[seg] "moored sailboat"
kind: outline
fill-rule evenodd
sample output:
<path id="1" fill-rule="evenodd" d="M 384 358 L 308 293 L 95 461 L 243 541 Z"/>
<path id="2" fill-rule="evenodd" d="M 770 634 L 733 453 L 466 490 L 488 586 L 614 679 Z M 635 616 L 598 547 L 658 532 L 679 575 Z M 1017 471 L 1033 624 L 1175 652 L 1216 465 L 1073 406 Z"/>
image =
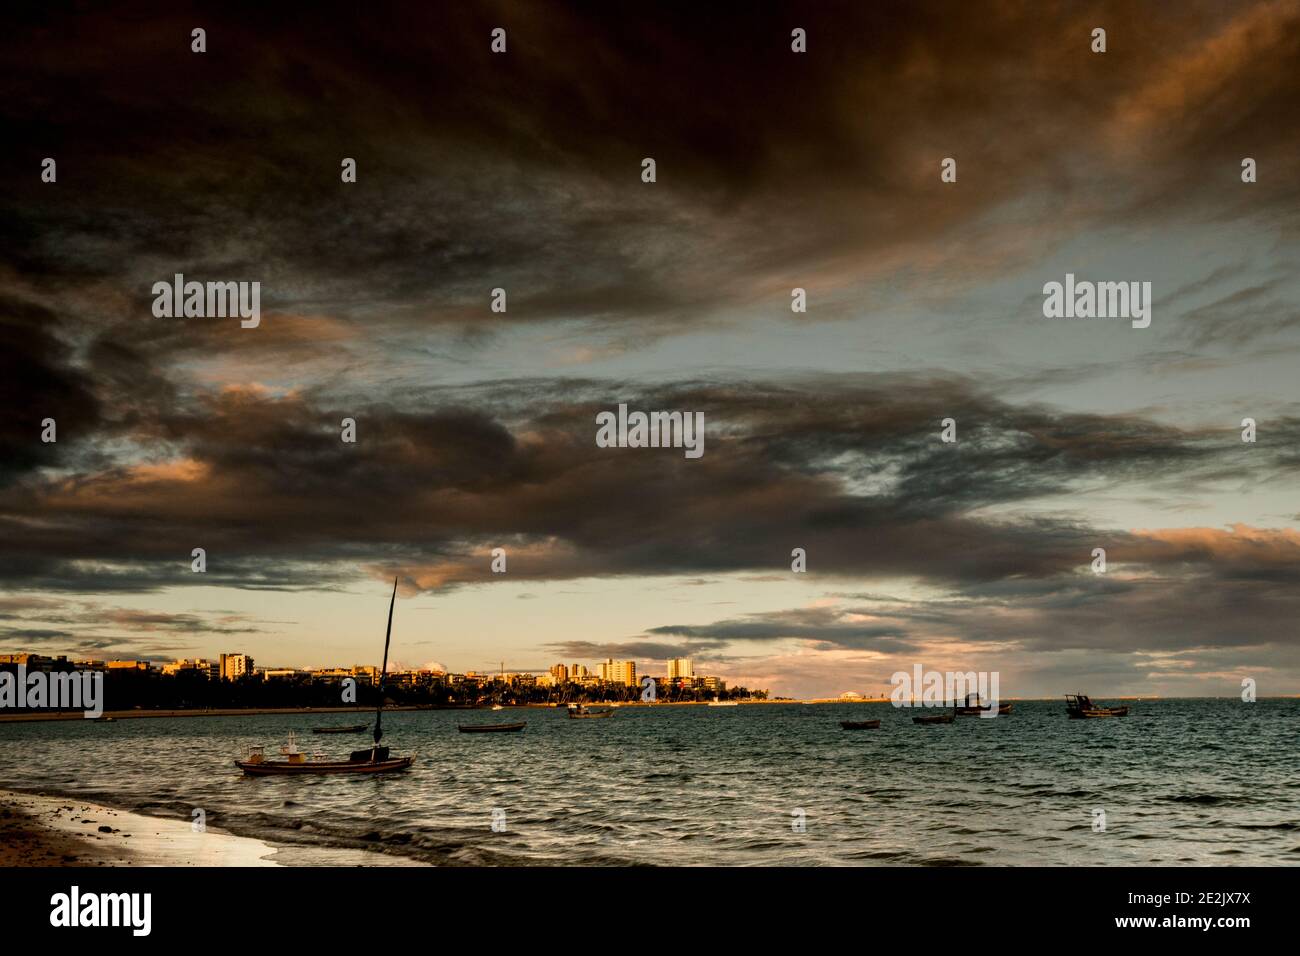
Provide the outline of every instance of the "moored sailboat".
<path id="1" fill-rule="evenodd" d="M 850 730 L 880 729 L 881 719 L 875 719 L 863 721 L 840 721 L 841 729 Z"/>
<path id="2" fill-rule="evenodd" d="M 615 712 L 612 708 L 598 708 L 594 709 L 584 704 L 578 703 L 570 703 L 568 706 L 568 717 L 575 719 L 592 719 L 612 717 Z"/>
<path id="3" fill-rule="evenodd" d="M 382 715 L 386 671 L 397 585 L 396 577 L 389 611 L 372 747 L 353 751 L 347 760 L 331 759 L 319 754 L 308 756 L 298 751 L 294 734 L 290 732 L 289 743 L 281 752 L 284 760 L 266 760 L 262 747 L 252 747 L 244 760 L 235 760 L 235 765 L 247 776 L 347 774 L 373 774 L 405 770 L 413 764 L 415 756 L 391 757 L 389 747 L 381 745 L 382 735 Z"/>
<path id="4" fill-rule="evenodd" d="M 1066 695 L 1068 717 L 1075 719 L 1099 718 L 1128 716 L 1129 706 L 1107 707 L 1094 704 L 1088 696 L 1080 694 L 1070 695 Z"/>
<path id="5" fill-rule="evenodd" d="M 345 725 L 321 727 L 312 728 L 312 733 L 317 734 L 339 734 L 358 733 L 363 732 L 368 729 L 369 724 L 360 724 L 356 725 Z"/>
<path id="6" fill-rule="evenodd" d="M 993 713 L 995 706 L 991 703 L 987 704 L 983 703 L 978 693 L 966 695 L 964 705 L 957 705 L 954 710 L 955 716 L 982 716 Z M 1012 711 L 1012 702 L 1002 702 L 997 705 L 996 714 L 1000 716 L 1009 715 Z M 974 705 L 970 702 L 974 696 Z"/>
<path id="7" fill-rule="evenodd" d="M 525 729 L 527 722 L 497 724 L 476 724 L 472 725 L 458 724 L 459 733 L 515 732 L 519 732 Z"/>

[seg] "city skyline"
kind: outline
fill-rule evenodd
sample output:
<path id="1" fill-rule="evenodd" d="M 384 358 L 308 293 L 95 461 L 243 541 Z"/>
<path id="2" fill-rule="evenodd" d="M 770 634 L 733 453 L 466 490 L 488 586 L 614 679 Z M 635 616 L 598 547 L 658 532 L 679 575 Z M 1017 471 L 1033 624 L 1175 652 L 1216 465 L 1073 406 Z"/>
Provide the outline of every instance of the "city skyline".
<path id="1" fill-rule="evenodd" d="M 1250 677 L 1263 696 L 1300 691 L 1300 512 L 1295 499 L 1300 429 L 1295 367 L 1300 345 L 1300 133 L 1292 118 L 1300 89 L 1300 13 L 1293 4 L 1191 2 L 1151 15 L 1123 4 L 969 7 L 923 4 L 769 7 L 735 18 L 674 9 L 544 10 L 516 5 L 400 10 L 381 23 L 344 8 L 305 24 L 274 10 L 205 12 L 206 51 L 191 52 L 192 13 L 163 12 L 121 30 L 115 12 L 83 12 L 76 30 L 52 30 L 38 13 L 20 15 L 0 53 L 14 87 L 0 108 L 16 146 L 0 173 L 0 651 L 148 659 L 209 657 L 235 646 L 274 663 L 378 659 L 391 582 L 398 577 L 391 659 L 489 671 L 492 661 L 690 659 L 730 683 L 801 698 L 883 690 L 896 670 L 996 671 L 1017 695 L 1231 695 Z M 155 309 L 154 286 L 180 276 L 199 282 L 258 283 L 259 322 Z M 1149 287 L 1149 324 L 1046 309 L 1045 288 L 1077 279 Z M 672 447 L 645 447 L 599 430 L 623 409 L 683 417 Z M 489 49 L 494 27 L 509 33 L 508 53 Z M 692 449 L 684 425 L 698 421 L 704 441 Z M 1110 46 L 1093 50 L 1099 20 Z"/>
<path id="2" fill-rule="evenodd" d="M 37 658 L 44 662 L 64 660 L 79 666 L 110 666 L 114 664 L 146 664 L 164 669 L 181 665 L 204 665 L 223 677 L 272 671 L 319 672 L 337 670 L 369 671 L 378 676 L 381 664 L 370 663 L 293 665 L 282 662 L 256 665 L 254 656 L 238 651 L 224 652 L 211 657 L 200 656 L 184 658 L 90 658 L 40 654 L 30 651 L 7 651 L 0 654 L 0 665 L 11 664 L 22 658 Z M 416 667 L 397 660 L 390 662 L 389 673 L 417 671 L 490 677 L 500 675 L 508 678 L 524 675 L 549 675 L 558 677 L 560 671 L 569 679 L 583 679 L 599 675 L 601 680 L 626 682 L 627 670 L 620 676 L 606 676 L 605 666 L 629 668 L 632 675 L 643 671 L 638 665 L 660 663 L 664 665 L 666 679 L 696 677 L 690 659 L 677 658 L 662 662 L 624 660 L 616 661 L 608 657 L 605 662 L 595 661 L 593 669 L 580 662 L 563 661 L 543 667 L 505 667 L 502 661 L 499 670 L 455 669 L 434 661 Z M 227 658 L 232 659 L 232 671 L 226 671 Z"/>

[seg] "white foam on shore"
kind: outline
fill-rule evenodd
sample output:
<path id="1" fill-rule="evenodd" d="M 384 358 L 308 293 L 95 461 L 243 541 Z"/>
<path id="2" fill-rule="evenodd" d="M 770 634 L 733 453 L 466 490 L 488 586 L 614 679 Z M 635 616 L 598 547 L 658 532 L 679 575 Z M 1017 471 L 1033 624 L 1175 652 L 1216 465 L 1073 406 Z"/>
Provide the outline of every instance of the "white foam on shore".
<path id="1" fill-rule="evenodd" d="M 76 798 L 39 795 L 0 790 L 0 794 L 41 826 L 78 837 L 104 855 L 112 865 L 141 866 L 198 866 L 202 867 L 312 865 L 341 866 L 420 866 L 421 862 L 368 851 L 338 848 L 274 845 L 257 839 L 237 836 L 210 826 L 197 832 L 188 820 L 157 817 L 106 807 Z M 101 826 L 111 827 L 113 832 L 99 832 Z"/>

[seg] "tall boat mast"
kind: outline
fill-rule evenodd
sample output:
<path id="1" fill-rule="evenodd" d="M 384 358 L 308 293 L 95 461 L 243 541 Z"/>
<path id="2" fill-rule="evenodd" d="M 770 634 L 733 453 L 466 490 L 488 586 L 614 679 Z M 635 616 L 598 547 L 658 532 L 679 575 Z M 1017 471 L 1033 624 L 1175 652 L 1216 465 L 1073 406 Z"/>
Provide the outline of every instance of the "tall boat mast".
<path id="1" fill-rule="evenodd" d="M 374 731 L 374 743 L 377 748 L 382 736 L 382 729 L 381 725 L 387 662 L 393 614 L 398 578 L 395 576 L 386 633 L 383 660 L 379 685 L 379 694 Z"/>

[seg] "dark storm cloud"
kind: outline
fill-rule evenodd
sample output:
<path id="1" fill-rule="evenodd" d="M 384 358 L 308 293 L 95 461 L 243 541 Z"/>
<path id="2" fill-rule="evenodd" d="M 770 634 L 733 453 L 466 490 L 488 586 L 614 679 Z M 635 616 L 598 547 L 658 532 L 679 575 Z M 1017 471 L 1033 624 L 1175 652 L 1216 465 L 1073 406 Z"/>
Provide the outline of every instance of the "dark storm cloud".
<path id="1" fill-rule="evenodd" d="M 0 649 L 22 649 L 37 646 L 55 646 L 63 653 L 82 654 L 105 651 L 132 655 L 140 659 L 168 659 L 193 648 L 190 641 L 263 633 L 262 622 L 254 622 L 242 613 L 223 611 L 173 613 L 117 607 L 94 600 L 55 602 L 48 599 L 14 598 L 0 603 L 0 626 Z M 159 637 L 179 639 L 181 644 L 159 644 Z"/>
<path id="2" fill-rule="evenodd" d="M 1272 568 L 1273 556 L 1243 561 L 1209 553 L 1212 548 L 1231 548 L 1231 535 L 1208 533 L 1214 542 L 1185 573 L 1162 574 L 1160 560 L 1123 565 L 1101 576 L 1084 571 L 1031 580 L 1013 579 L 962 585 L 934 597 L 895 599 L 873 594 L 856 601 L 849 595 L 834 607 L 800 608 L 756 614 L 699 625 L 666 625 L 649 629 L 648 634 L 717 640 L 727 643 L 803 641 L 816 648 L 918 655 L 924 645 L 963 642 L 966 650 L 1015 648 L 1017 662 L 1034 661 L 1038 655 L 1080 652 L 1098 656 L 1088 666 L 1097 671 L 1110 662 L 1115 671 L 1133 674 L 1135 667 L 1159 670 L 1168 665 L 1159 658 L 1186 654 L 1196 661 L 1196 670 L 1239 669 L 1249 663 L 1291 661 L 1297 657 L 1295 621 L 1300 614 L 1300 536 L 1280 534 L 1265 543 L 1286 552 L 1286 568 Z M 1066 671 L 1080 672 L 1077 662 Z"/>
<path id="3" fill-rule="evenodd" d="M 791 547 L 805 547 L 818 574 L 908 577 L 949 584 L 1057 576 L 1086 564 L 1099 539 L 1116 552 L 1137 547 L 1131 532 L 1095 528 L 1068 513 L 1069 494 L 1080 488 L 1170 482 L 1182 487 L 1241 468 L 1238 436 L 1185 432 L 1130 416 L 1081 415 L 1007 403 L 961 379 L 893 376 L 820 379 L 810 384 L 739 387 L 688 383 L 639 393 L 601 382 L 528 383 L 492 406 L 470 407 L 455 389 L 424 415 L 378 406 L 356 413 L 358 441 L 349 445 L 338 438 L 343 411 L 317 407 L 306 397 L 230 387 L 181 412 L 162 409 L 136 425 L 139 446 L 124 463 L 75 477 L 32 477 L 0 494 L 0 573 L 13 586 L 106 590 L 192 583 L 190 549 L 207 549 L 207 583 L 252 587 L 328 587 L 357 563 L 400 570 L 407 588 L 430 589 L 486 580 L 488 550 L 507 546 L 512 576 L 533 579 L 778 570 L 789 566 Z M 710 426 L 704 457 L 693 462 L 672 449 L 601 449 L 594 444 L 595 412 L 620 401 L 636 407 L 702 409 Z M 1143 542 L 1145 561 L 1177 562 L 1201 542 L 1169 540 Z M 1269 481 L 1288 466 L 1271 447 L 1259 446 L 1249 461 L 1258 481 Z M 1056 496 L 1067 511 L 1056 518 L 1014 513 L 1016 504 Z M 956 445 L 939 441 L 940 419 L 951 413 L 960 423 Z"/>
<path id="4" fill-rule="evenodd" d="M 824 649 L 871 649 L 895 653 L 909 653 L 917 649 L 904 639 L 906 628 L 896 624 L 867 624 L 848 621 L 837 608 L 810 608 L 789 611 L 761 613 L 702 625 L 668 625 L 651 628 L 648 633 L 658 635 L 677 636 L 700 641 L 714 641 L 724 646 L 739 641 L 776 641 L 799 639 L 816 642 Z"/>
<path id="5" fill-rule="evenodd" d="M 1058 242 L 1109 218 L 1262 217 L 1294 226 L 1300 150 L 1290 114 L 1297 98 L 1298 13 L 1286 4 L 1160 6 L 1156 17 L 1128 4 L 1001 4 L 995 12 L 957 3 L 728 6 L 703 12 L 694 5 L 442 5 L 363 13 L 352 5 L 318 6 L 307 19 L 285 9 L 187 14 L 167 5 L 124 26 L 114 12 L 84 13 L 73 22 L 34 9 L 16 17 L 0 54 L 10 86 L 0 110 L 19 150 L 0 183 L 0 252 L 35 293 L 60 297 L 82 315 L 113 315 L 112 337 L 171 356 L 206 344 L 201 331 L 125 321 L 147 310 L 149 284 L 172 273 L 262 280 L 268 309 L 330 314 L 368 327 L 441 321 L 477 327 L 572 318 L 617 325 L 635 320 L 641 337 L 704 320 L 719 306 L 771 297 L 781 278 L 816 266 L 845 279 L 841 262 L 922 245 L 954 258 L 949 279 L 983 258 L 963 259 L 960 230 L 1008 202 L 1034 194 L 1036 211 L 1004 226 L 1009 236 L 1051 227 Z M 1245 193 L 1235 173 L 1242 154 L 1256 153 L 1268 175 Z M 937 162 L 950 154 L 962 162 L 958 188 L 936 191 Z M 512 293 L 506 316 L 486 313 L 487 291 L 501 285 Z M 1087 50 L 1091 26 L 1107 23 L 1111 50 L 1101 57 Z M 510 54 L 489 54 L 488 31 L 499 24 L 510 31 Z M 44 155 L 60 160 L 60 183 L 44 186 L 35 174 Z M 359 160 L 359 182 L 345 187 L 337 179 L 342 156 Z M 810 54 L 789 53 L 791 25 L 808 29 Z M 659 162 L 659 183 L 641 184 L 638 163 L 649 154 Z M 189 30 L 205 22 L 209 52 L 189 52 Z M 105 282 L 115 295 L 90 294 Z"/>
<path id="6" fill-rule="evenodd" d="M 0 383 L 0 486 L 31 467 L 56 465 L 70 458 L 69 450 L 98 430 L 102 414 L 88 374 L 71 363 L 71 351 L 55 334 L 56 315 L 39 305 L 0 294 L 0 355 L 4 363 Z M 56 442 L 42 442 L 43 419 L 54 418 Z"/>
<path id="7" fill-rule="evenodd" d="M 53 629 L 0 627 L 0 642 L 24 645 L 47 643 L 56 641 L 62 643 L 75 635 L 71 632 Z"/>

